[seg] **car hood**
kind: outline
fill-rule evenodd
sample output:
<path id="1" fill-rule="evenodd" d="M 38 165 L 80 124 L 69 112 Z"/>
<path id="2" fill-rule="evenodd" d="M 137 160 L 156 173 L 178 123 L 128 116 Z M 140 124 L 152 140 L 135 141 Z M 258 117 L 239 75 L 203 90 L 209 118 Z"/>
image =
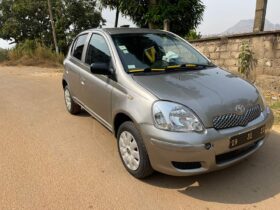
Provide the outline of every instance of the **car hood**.
<path id="1" fill-rule="evenodd" d="M 161 100 L 166 100 L 176 102 L 185 105 L 196 113 L 202 121 L 205 127 L 213 127 L 213 118 L 220 115 L 230 113 L 236 113 L 235 107 L 241 104 L 247 107 L 249 107 L 259 103 L 262 107 L 262 102 L 259 96 L 258 90 L 248 82 L 230 73 L 215 67 L 197 71 L 184 71 L 151 75 L 153 74 L 141 75 L 134 75 L 133 79 Z"/>

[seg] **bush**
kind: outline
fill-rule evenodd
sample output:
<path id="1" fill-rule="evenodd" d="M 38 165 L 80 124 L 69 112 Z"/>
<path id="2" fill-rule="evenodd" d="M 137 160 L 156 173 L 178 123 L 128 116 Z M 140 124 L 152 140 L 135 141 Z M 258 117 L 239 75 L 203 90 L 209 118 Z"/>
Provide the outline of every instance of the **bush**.
<path id="1" fill-rule="evenodd" d="M 254 54 L 250 48 L 248 43 L 243 42 L 241 46 L 241 51 L 238 57 L 238 61 L 239 65 L 238 70 L 244 77 L 254 83 L 256 79 L 256 75 L 254 71 L 255 66 L 257 62 L 254 58 Z"/>
<path id="2" fill-rule="evenodd" d="M 8 51 L 7 56 L 7 60 L 6 64 L 9 65 L 16 65 L 39 66 L 54 67 L 58 67 L 62 65 L 64 59 L 64 55 L 61 53 L 57 54 L 49 48 L 37 41 L 31 40 L 27 40 L 24 42 L 16 45 L 16 47 Z"/>
<path id="3" fill-rule="evenodd" d="M 8 56 L 8 51 L 4 49 L 2 49 L 0 47 L 0 62 L 7 60 Z"/>
<path id="4" fill-rule="evenodd" d="M 187 34 L 185 38 L 189 41 L 200 39 L 202 37 L 201 33 L 196 31 L 197 30 L 190 30 L 188 34 Z"/>

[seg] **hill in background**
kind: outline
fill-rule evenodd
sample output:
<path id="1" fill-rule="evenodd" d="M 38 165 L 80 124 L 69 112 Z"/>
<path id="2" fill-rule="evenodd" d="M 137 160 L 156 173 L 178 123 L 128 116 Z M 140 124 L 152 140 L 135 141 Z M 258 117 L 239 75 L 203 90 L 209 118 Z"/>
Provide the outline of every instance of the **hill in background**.
<path id="1" fill-rule="evenodd" d="M 253 19 L 250 19 L 246 20 L 241 20 L 236 24 L 228 29 L 224 32 L 221 34 L 224 35 L 233 34 L 248 33 L 253 31 L 254 20 Z M 269 31 L 280 30 L 280 24 L 274 24 L 269 21 L 269 20 L 266 20 L 265 25 L 265 31 Z"/>

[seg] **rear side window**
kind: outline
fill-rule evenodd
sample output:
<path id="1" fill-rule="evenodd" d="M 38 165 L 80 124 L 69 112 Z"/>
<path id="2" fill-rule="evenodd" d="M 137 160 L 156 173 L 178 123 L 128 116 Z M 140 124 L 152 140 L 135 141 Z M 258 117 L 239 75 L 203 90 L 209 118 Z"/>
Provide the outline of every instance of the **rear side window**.
<path id="1" fill-rule="evenodd" d="M 90 40 L 90 41 L 87 52 L 85 62 L 90 65 L 93 63 L 109 63 L 110 61 L 110 53 L 109 48 L 106 42 L 106 41 L 101 35 L 97 34 L 93 34 Z"/>
<path id="2" fill-rule="evenodd" d="M 76 58 L 80 60 L 81 60 L 84 47 L 86 40 L 88 34 L 84 34 L 80 36 L 75 40 L 75 41 L 74 45 L 72 46 L 74 46 L 72 51 L 72 55 Z"/>

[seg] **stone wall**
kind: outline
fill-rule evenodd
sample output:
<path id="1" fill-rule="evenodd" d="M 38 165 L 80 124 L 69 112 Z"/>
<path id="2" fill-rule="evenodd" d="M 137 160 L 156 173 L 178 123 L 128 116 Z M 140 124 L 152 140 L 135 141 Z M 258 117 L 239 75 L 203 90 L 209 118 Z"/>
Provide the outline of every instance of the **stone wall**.
<path id="1" fill-rule="evenodd" d="M 258 74 L 262 74 L 275 75 L 280 76 L 280 31 L 275 31 L 271 32 L 264 32 L 235 35 L 224 37 L 214 37 L 191 41 L 192 44 L 201 52 L 213 61 L 215 64 L 234 72 L 238 72 L 238 57 L 240 53 L 240 47 L 243 42 L 249 43 L 250 49 L 253 51 L 254 55 L 253 55 L 257 62 L 255 69 Z"/>

